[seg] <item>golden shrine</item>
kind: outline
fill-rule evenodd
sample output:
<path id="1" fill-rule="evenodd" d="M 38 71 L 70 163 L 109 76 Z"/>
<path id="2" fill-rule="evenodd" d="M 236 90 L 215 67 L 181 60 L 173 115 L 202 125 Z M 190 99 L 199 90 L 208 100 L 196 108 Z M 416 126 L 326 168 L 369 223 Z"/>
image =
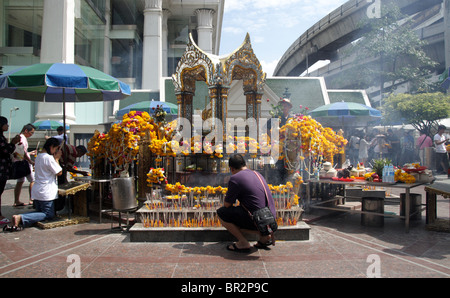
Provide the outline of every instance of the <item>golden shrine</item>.
<path id="1" fill-rule="evenodd" d="M 248 33 L 238 49 L 226 56 L 218 56 L 206 53 L 194 43 L 192 36 L 172 78 L 178 105 L 178 118 L 170 123 L 165 122 L 164 113 L 131 112 L 123 116 L 122 122 L 113 125 L 108 134 L 96 133 L 87 146 L 94 177 L 112 174 L 122 177 L 134 176 L 137 196 L 141 203 L 138 213 L 140 217 L 139 229 L 175 227 L 190 228 L 219 227 L 220 224 L 215 211 L 223 205 L 229 173 L 227 154 L 240 153 L 245 156 L 249 168 L 258 171 L 266 177 L 269 172 L 278 170 L 267 161 L 273 151 L 280 152 L 276 159 L 288 161 L 290 176 L 284 185 L 270 185 L 277 212 L 277 220 L 280 227 L 295 227 L 300 223 L 303 210 L 299 201 L 300 187 L 303 182 L 301 174 L 294 172 L 305 159 L 323 162 L 323 157 L 330 158 L 340 150 L 345 140 L 330 129 L 324 128 L 308 116 L 296 116 L 274 134 L 268 132 L 265 137 L 260 126 L 261 104 L 266 76 L 252 48 Z M 246 104 L 246 120 L 253 119 L 254 126 L 247 123 L 240 129 L 242 134 L 236 137 L 237 131 L 227 125 L 228 97 L 231 85 L 234 80 L 242 80 Z M 207 125 L 202 124 L 200 133 L 194 124 L 199 115 L 194 110 L 193 100 L 197 81 L 205 82 L 208 87 L 209 103 L 201 113 L 201 120 L 205 122 L 209 119 L 217 120 Z M 181 129 L 189 131 L 188 138 L 183 137 L 183 141 L 175 140 Z M 210 143 L 205 141 L 212 130 L 224 139 L 216 138 Z M 180 127 L 181 119 L 187 120 L 187 125 Z"/>
<path id="2" fill-rule="evenodd" d="M 225 124 L 227 117 L 227 99 L 231 84 L 233 80 L 243 80 L 243 91 L 246 98 L 246 119 L 253 118 L 258 122 L 261 115 L 261 102 L 266 76 L 259 61 L 255 55 L 252 48 L 249 34 L 247 33 L 245 40 L 239 48 L 229 55 L 220 57 L 216 55 L 206 53 L 199 48 L 193 40 L 191 34 L 186 50 L 178 64 L 176 72 L 172 77 L 175 88 L 175 92 L 179 108 L 178 116 L 188 119 L 192 124 L 193 116 L 193 97 L 195 93 L 195 85 L 196 81 L 203 81 L 207 84 L 209 91 L 210 109 L 204 111 L 202 115 L 203 120 L 213 117 Z"/>

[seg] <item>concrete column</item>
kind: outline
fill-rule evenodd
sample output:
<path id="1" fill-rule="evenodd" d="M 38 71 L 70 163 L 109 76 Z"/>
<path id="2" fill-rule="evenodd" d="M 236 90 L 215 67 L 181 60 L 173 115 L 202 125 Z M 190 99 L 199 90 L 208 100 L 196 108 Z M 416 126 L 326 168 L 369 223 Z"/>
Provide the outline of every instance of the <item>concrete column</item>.
<path id="1" fill-rule="evenodd" d="M 162 76 L 162 18 L 162 0 L 145 0 L 144 19 L 144 37 L 143 46 L 142 89 L 149 89 L 155 91 L 160 90 L 160 80 Z"/>
<path id="2" fill-rule="evenodd" d="M 198 28 L 197 26 L 198 40 L 198 45 L 204 52 L 208 53 L 212 53 L 213 47 L 212 49 L 213 43 L 212 39 L 213 27 L 213 16 L 215 11 L 211 9 L 197 9 L 195 12 L 197 16 Z"/>
<path id="3" fill-rule="evenodd" d="M 41 63 L 74 63 L 75 33 L 75 0 L 44 0 L 44 4 L 41 54 Z M 38 103 L 36 120 L 45 120 L 47 119 L 61 121 L 63 116 L 62 103 Z M 75 123 L 75 114 L 74 103 L 66 103 L 66 123 L 71 124 Z"/>
<path id="4" fill-rule="evenodd" d="M 167 23 L 169 16 L 170 18 L 171 12 L 168 10 L 163 8 L 162 32 L 162 76 L 165 77 L 169 76 L 168 71 L 168 30 Z"/>
<path id="5" fill-rule="evenodd" d="M 106 0 L 105 5 L 105 15 L 104 15 L 106 22 L 105 26 L 104 39 L 104 46 L 103 67 L 103 71 L 107 74 L 111 74 L 111 51 L 112 49 L 110 36 L 111 26 L 111 0 Z M 113 115 L 114 106 L 114 102 L 103 101 L 103 122 L 106 123 L 110 122 L 109 117 Z"/>
<path id="6" fill-rule="evenodd" d="M 444 3 L 444 29 L 445 35 L 444 39 L 445 49 L 445 60 L 446 68 L 450 68 L 450 0 L 445 0 Z"/>

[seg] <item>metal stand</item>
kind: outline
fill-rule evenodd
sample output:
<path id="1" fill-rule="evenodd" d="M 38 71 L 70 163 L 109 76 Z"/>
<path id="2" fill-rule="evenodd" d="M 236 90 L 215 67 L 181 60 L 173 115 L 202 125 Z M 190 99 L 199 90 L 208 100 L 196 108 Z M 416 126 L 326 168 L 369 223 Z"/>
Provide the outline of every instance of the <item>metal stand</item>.
<path id="1" fill-rule="evenodd" d="M 118 219 L 119 225 L 115 227 L 113 227 L 113 220 L 111 220 L 111 230 L 113 232 L 129 232 L 129 230 L 132 226 L 129 222 L 129 217 L 130 213 L 134 212 L 138 209 L 136 208 L 133 209 L 125 211 L 121 211 L 112 209 L 111 212 L 111 219 L 113 218 L 113 212 L 119 212 L 119 217 Z M 126 225 L 124 226 L 122 226 L 122 218 L 121 216 L 122 212 L 125 212 L 127 216 L 126 219 Z"/>

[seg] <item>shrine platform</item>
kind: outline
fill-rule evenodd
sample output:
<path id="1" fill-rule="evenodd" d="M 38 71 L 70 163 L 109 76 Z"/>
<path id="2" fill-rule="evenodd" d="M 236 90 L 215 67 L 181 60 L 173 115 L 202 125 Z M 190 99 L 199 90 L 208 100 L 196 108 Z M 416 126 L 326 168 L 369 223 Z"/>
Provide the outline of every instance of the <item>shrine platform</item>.
<path id="1" fill-rule="evenodd" d="M 130 237 L 130 242 L 207 242 L 230 241 L 234 241 L 235 239 L 224 227 L 191 227 L 187 228 L 181 227 L 154 227 L 148 228 L 143 226 L 142 223 L 136 223 L 129 229 Z M 277 240 L 293 241 L 310 240 L 310 227 L 305 222 L 301 221 L 294 226 L 280 226 L 275 234 Z M 257 239 L 256 235 L 252 234 L 248 234 L 248 239 L 251 241 L 256 241 Z"/>

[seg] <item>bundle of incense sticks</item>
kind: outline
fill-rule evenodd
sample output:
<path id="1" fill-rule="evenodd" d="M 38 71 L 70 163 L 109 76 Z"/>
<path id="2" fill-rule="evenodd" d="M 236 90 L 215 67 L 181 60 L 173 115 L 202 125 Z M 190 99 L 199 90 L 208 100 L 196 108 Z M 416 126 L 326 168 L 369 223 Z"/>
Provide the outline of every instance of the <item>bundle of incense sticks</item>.
<path id="1" fill-rule="evenodd" d="M 277 224 L 280 226 L 289 226 L 296 225 L 298 222 L 302 213 L 303 213 L 303 209 L 299 208 L 295 210 L 283 211 L 278 211 L 277 214 Z"/>
<path id="2" fill-rule="evenodd" d="M 280 191 L 274 191 L 272 192 L 272 196 L 274 200 L 275 207 L 277 210 L 280 209 L 289 209 L 293 206 L 293 202 L 294 194 L 289 191 L 285 192 L 283 187 Z"/>
<path id="3" fill-rule="evenodd" d="M 175 212 L 172 210 L 165 209 L 167 210 L 160 212 L 149 212 L 141 214 L 141 222 L 145 228 L 160 227 L 221 227 L 220 221 L 216 213 L 212 212 L 195 211 L 193 216 L 189 216 L 186 211 L 180 212 Z"/>
<path id="4" fill-rule="evenodd" d="M 170 209 L 181 210 L 185 208 L 190 209 L 197 209 L 216 210 L 223 206 L 225 194 L 208 194 L 195 196 L 192 192 L 185 194 L 181 194 L 181 193 L 168 196 L 160 196 L 162 195 L 159 193 L 154 192 L 146 194 L 147 199 L 145 203 L 148 209 L 152 210 L 155 209 L 162 209 L 166 208 Z"/>

